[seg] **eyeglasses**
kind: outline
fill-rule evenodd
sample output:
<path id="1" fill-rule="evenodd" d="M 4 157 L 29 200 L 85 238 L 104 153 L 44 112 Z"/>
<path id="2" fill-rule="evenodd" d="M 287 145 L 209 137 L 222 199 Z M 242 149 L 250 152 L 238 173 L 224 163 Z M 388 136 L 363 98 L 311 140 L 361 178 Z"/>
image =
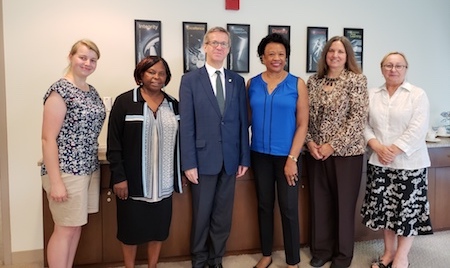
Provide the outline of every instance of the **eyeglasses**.
<path id="1" fill-rule="evenodd" d="M 213 42 L 208 42 L 206 43 L 210 45 L 215 48 L 216 48 L 220 45 L 223 48 L 228 48 L 230 46 L 229 43 L 224 42 L 212 41 Z"/>
<path id="2" fill-rule="evenodd" d="M 394 65 L 396 66 L 389 64 L 381 66 L 386 70 L 390 70 L 389 71 L 393 69 L 400 71 L 408 67 L 405 65 Z"/>

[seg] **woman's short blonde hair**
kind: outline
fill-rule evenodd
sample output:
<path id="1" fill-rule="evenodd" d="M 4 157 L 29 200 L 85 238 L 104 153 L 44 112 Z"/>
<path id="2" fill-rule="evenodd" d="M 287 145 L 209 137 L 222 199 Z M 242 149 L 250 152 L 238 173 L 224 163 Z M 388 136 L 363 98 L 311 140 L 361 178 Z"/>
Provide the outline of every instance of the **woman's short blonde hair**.
<path id="1" fill-rule="evenodd" d="M 392 51 L 394 52 L 390 52 L 383 57 L 380 63 L 380 67 L 384 67 L 383 66 L 387 58 L 392 55 L 399 55 L 404 58 L 406 65 L 407 68 L 409 65 L 405 55 L 404 54 L 404 53 L 396 51 Z"/>

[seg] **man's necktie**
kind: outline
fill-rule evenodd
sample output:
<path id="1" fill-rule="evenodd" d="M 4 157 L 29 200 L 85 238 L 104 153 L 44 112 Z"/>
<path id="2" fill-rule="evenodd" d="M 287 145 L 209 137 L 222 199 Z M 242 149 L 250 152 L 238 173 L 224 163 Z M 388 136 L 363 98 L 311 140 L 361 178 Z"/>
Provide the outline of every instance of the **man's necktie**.
<path id="1" fill-rule="evenodd" d="M 221 77 L 221 73 L 218 69 L 215 73 L 217 74 L 216 79 L 216 96 L 217 100 L 221 113 L 222 114 L 223 114 L 225 103 L 223 88 Z"/>

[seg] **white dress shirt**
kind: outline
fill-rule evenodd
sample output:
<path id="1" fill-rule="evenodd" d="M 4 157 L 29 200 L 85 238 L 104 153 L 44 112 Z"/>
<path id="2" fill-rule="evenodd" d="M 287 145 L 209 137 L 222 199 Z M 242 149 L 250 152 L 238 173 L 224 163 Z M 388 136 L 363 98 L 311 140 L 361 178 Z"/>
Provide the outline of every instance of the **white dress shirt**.
<path id="1" fill-rule="evenodd" d="M 373 88 L 369 90 L 369 116 L 367 125 L 364 134 L 366 142 L 375 138 L 382 144 L 387 146 L 394 144 L 404 152 L 395 157 L 394 161 L 386 166 L 396 169 L 417 169 L 431 166 L 425 139 L 429 123 L 429 102 L 426 94 L 424 90 L 405 81 L 395 92 L 391 97 L 384 85 L 379 88 Z M 378 166 L 385 166 L 381 164 L 376 153 L 372 152 L 369 159 L 370 164 Z"/>

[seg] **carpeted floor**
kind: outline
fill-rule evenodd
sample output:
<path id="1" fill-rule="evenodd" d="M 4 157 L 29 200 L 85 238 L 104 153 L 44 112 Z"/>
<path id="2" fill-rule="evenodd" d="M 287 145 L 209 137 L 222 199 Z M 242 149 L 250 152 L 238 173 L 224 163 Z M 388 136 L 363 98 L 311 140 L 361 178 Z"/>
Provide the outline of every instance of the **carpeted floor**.
<path id="1" fill-rule="evenodd" d="M 411 263 L 410 268 L 450 268 L 450 231 L 438 232 L 433 235 L 424 236 L 420 236 L 415 239 L 409 257 Z M 355 245 L 354 257 L 351 268 L 369 268 L 371 261 L 383 252 L 383 245 L 382 240 L 371 240 L 373 241 L 357 242 Z M 228 256 L 224 258 L 223 262 L 224 268 L 252 268 L 262 255 L 253 253 L 252 255 L 242 255 Z M 269 268 L 282 268 L 286 267 L 284 254 L 281 250 L 273 253 L 273 263 Z M 191 268 L 190 260 L 182 262 L 173 262 L 159 263 L 157 268 Z M 310 268 L 309 262 L 311 258 L 308 248 L 301 248 L 301 259 L 300 268 Z M 34 264 L 28 264 L 0 266 L 2 268 L 38 268 L 42 267 L 42 263 L 36 263 Z M 323 268 L 330 268 L 330 262 L 323 266 Z M 140 265 L 135 268 L 146 268 L 146 265 Z"/>
<path id="2" fill-rule="evenodd" d="M 438 232 L 433 235 L 423 236 L 416 237 L 409 255 L 410 264 L 410 268 L 450 268 L 450 230 L 443 232 Z M 373 241 L 358 242 L 355 244 L 354 257 L 351 268 L 369 268 L 372 260 L 383 253 L 383 245 L 382 240 L 371 240 Z M 255 254 L 251 255 L 246 255 L 228 256 L 224 258 L 223 262 L 224 268 L 250 268 L 254 266 L 261 256 L 260 254 Z M 273 253 L 273 263 L 269 268 L 281 268 L 286 267 L 284 253 L 283 251 L 278 251 Z M 158 264 L 158 268 L 190 268 L 192 264 L 188 261 L 178 262 L 162 263 Z M 310 267 L 309 262 L 311 258 L 308 248 L 301 248 L 301 259 L 300 268 L 305 268 Z M 330 262 L 322 267 L 329 268 Z M 139 268 L 145 268 L 142 264 Z"/>

